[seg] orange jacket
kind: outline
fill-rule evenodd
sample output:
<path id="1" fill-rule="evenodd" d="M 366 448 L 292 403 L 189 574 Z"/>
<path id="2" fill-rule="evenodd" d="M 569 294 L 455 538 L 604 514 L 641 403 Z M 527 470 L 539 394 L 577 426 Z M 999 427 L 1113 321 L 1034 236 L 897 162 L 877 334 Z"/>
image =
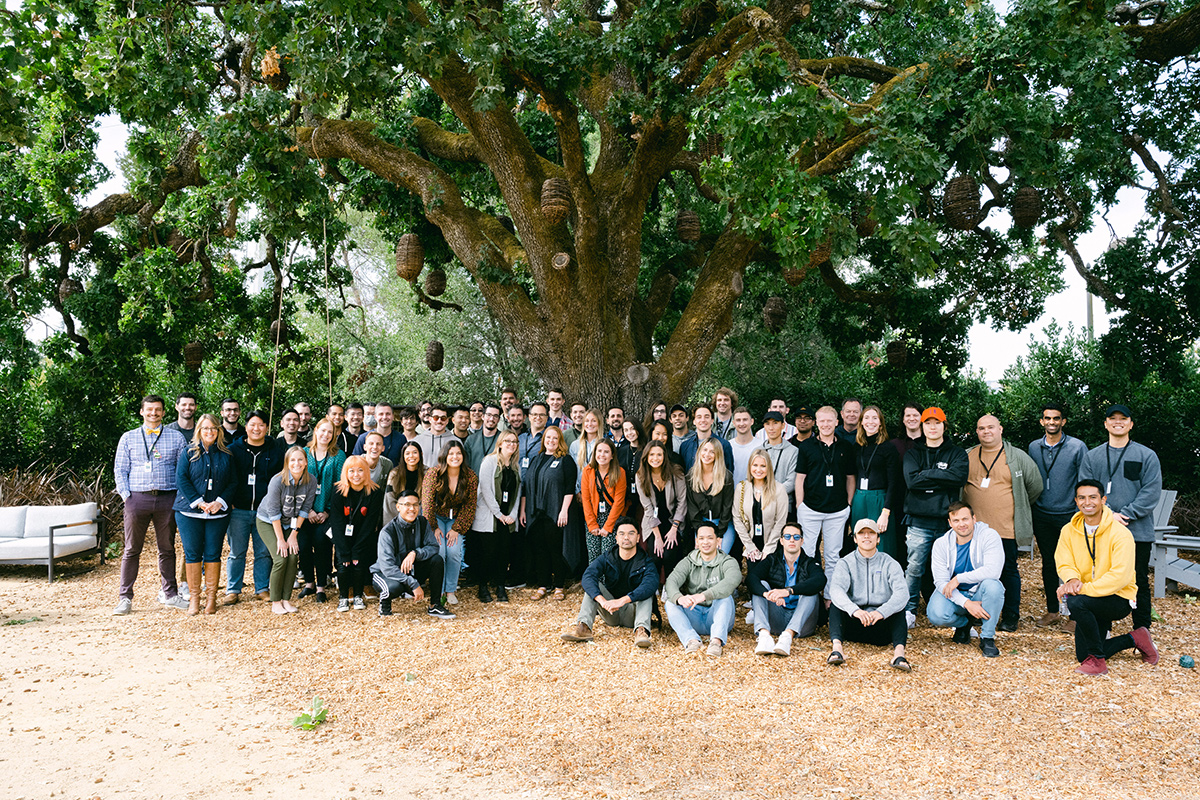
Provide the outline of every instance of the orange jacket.
<path id="1" fill-rule="evenodd" d="M 581 500 L 588 531 L 601 529 L 610 534 L 614 532 L 616 522 L 625 512 L 627 489 L 627 480 L 623 469 L 615 461 L 609 465 L 609 470 L 616 470 L 617 477 L 616 486 L 609 489 L 612 499 L 607 520 L 602 527 L 598 521 L 598 507 L 602 497 L 596 485 L 597 478 L 595 470 L 590 466 L 585 467 L 581 480 Z"/>

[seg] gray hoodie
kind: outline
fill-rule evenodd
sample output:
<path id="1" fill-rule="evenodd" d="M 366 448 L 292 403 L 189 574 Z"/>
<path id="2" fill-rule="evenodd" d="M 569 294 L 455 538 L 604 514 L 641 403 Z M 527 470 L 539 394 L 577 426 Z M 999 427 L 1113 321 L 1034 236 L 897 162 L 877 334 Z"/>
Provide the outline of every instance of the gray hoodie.
<path id="1" fill-rule="evenodd" d="M 908 601 L 908 591 L 903 570 L 891 556 L 879 551 L 869 559 L 863 557 L 857 550 L 839 560 L 834 569 L 829 587 L 831 602 L 849 615 L 861 610 L 876 610 L 886 618 L 904 609 Z"/>

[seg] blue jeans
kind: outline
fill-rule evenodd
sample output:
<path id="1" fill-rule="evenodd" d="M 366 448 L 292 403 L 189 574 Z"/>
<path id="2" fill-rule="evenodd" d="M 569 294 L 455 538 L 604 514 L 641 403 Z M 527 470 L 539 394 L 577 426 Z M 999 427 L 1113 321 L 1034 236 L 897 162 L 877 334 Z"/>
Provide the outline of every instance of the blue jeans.
<path id="1" fill-rule="evenodd" d="M 778 606 L 761 595 L 751 595 L 755 631 L 766 629 L 773 636 L 778 636 L 786 629 L 791 630 L 794 635 L 799 638 L 810 636 L 816 631 L 818 616 L 817 609 L 818 595 L 798 596 L 795 609 Z"/>
<path id="2" fill-rule="evenodd" d="M 982 621 L 980 637 L 994 640 L 1005 598 L 1005 589 L 999 580 L 985 579 L 971 590 L 962 592 L 968 599 L 979 601 L 990 618 Z M 927 604 L 926 613 L 931 624 L 937 627 L 961 627 L 972 623 L 976 620 L 964 609 L 945 597 L 940 591 L 935 591 Z"/>
<path id="3" fill-rule="evenodd" d="M 439 553 L 444 561 L 445 571 L 443 586 L 443 593 L 457 592 L 458 581 L 463 562 L 464 535 L 459 534 L 453 546 L 448 546 L 446 534 L 451 528 L 453 521 L 449 518 L 437 516 L 438 528 L 443 534 L 439 544 Z"/>
<path id="4" fill-rule="evenodd" d="M 267 548 L 255 533 L 256 511 L 235 509 L 231 513 L 228 529 L 228 536 L 230 551 L 227 561 L 227 594 L 239 594 L 243 587 L 247 552 L 252 543 L 254 557 L 253 564 L 254 590 L 256 594 L 269 590 L 269 581 L 272 564 L 272 559 Z"/>
<path id="5" fill-rule="evenodd" d="M 229 516 L 205 519 L 190 517 L 175 511 L 176 524 L 184 547 L 185 563 L 212 563 L 220 561 L 226 531 L 229 524 Z"/>
<path id="6" fill-rule="evenodd" d="M 908 560 L 906 579 L 909 595 L 906 611 L 916 614 L 921 593 L 922 580 L 929 564 L 932 545 L 937 538 L 945 534 L 948 527 L 939 530 L 922 528 L 909 525 L 906 540 Z"/>
<path id="7" fill-rule="evenodd" d="M 700 641 L 700 634 L 709 634 L 711 638 L 726 642 L 734 621 L 735 603 L 732 597 L 726 597 L 714 601 L 710 606 L 697 605 L 691 608 L 684 608 L 672 602 L 665 603 L 669 623 L 683 645 L 691 641 Z"/>

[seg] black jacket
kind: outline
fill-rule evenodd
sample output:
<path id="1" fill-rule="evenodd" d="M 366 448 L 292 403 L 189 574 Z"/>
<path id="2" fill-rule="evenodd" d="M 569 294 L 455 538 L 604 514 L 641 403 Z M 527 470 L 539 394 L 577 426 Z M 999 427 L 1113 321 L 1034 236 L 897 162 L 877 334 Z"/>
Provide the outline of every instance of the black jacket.
<path id="1" fill-rule="evenodd" d="M 908 515 L 937 521 L 945 527 L 949 504 L 958 499 L 967 480 L 969 471 L 968 457 L 963 449 L 944 440 L 937 448 L 930 448 L 923 439 L 915 443 L 904 456 L 903 471 L 908 491 L 904 510 Z"/>
<path id="2" fill-rule="evenodd" d="M 418 516 L 414 523 L 409 523 L 398 516 L 381 531 L 378 541 L 376 562 L 369 568 L 371 572 L 411 589 L 420 585 L 413 572 L 406 574 L 401 571 L 400 566 L 409 553 L 416 551 L 416 562 L 425 561 L 439 554 L 438 543 L 431 528 L 423 516 Z"/>
<path id="3" fill-rule="evenodd" d="M 746 582 L 751 594 L 762 596 L 768 589 L 780 589 L 785 588 L 787 573 L 785 557 L 782 546 L 761 560 L 749 563 Z M 797 562 L 796 581 L 791 590 L 792 595 L 816 595 L 824 589 L 826 582 L 826 577 L 820 565 L 801 550 Z"/>
<path id="4" fill-rule="evenodd" d="M 543 453 L 532 457 L 529 468 L 522 471 L 522 489 L 525 501 L 527 522 L 531 525 L 536 518 L 544 516 L 552 520 L 557 520 L 565 496 L 576 494 L 577 467 L 569 455 L 558 457 Z"/>
<path id="5" fill-rule="evenodd" d="M 685 478 L 687 486 L 687 521 L 692 532 L 707 519 L 714 520 L 713 524 L 719 540 L 733 520 L 734 486 L 731 473 L 726 472 L 725 483 L 720 493 L 714 496 L 705 492 L 697 492 L 692 489 L 690 481 Z"/>
<path id="6" fill-rule="evenodd" d="M 593 598 L 601 594 L 599 584 L 603 584 L 615 599 L 628 595 L 632 601 L 636 602 L 653 597 L 659 586 L 657 566 L 647 553 L 639 548 L 628 562 L 620 558 L 618 547 L 614 546 L 591 563 L 584 572 L 581 583 L 585 592 Z"/>
<path id="7" fill-rule="evenodd" d="M 282 441 L 274 437 L 267 437 L 261 447 L 254 448 L 249 445 L 246 439 L 239 439 L 229 447 L 234 463 L 237 475 L 233 492 L 232 506 L 237 509 L 256 511 L 260 502 L 265 495 L 271 478 L 283 471 L 285 450 Z M 249 477 L 252 473 L 255 477 L 254 485 L 250 485 Z"/>

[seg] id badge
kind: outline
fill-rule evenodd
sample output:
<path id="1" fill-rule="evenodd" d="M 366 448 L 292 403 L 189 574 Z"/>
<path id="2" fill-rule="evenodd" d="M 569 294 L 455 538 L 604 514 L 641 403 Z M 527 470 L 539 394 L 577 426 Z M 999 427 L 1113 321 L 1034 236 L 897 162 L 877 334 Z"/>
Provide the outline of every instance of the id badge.
<path id="1" fill-rule="evenodd" d="M 834 476 L 831 474 L 827 474 L 825 482 L 826 487 L 830 487 L 830 488 L 834 486 Z"/>
<path id="2" fill-rule="evenodd" d="M 319 482 L 316 488 L 315 496 L 320 496 L 321 494 L 322 488 Z"/>
<path id="3" fill-rule="evenodd" d="M 754 537 L 761 538 L 763 535 L 763 525 L 760 523 L 756 523 L 754 526 Z"/>
<path id="4" fill-rule="evenodd" d="M 990 484 L 990 477 L 984 477 L 980 482 L 980 488 L 985 489 L 989 488 Z"/>
<path id="5" fill-rule="evenodd" d="M 865 477 L 860 478 L 860 482 L 859 489 L 862 491 L 867 491 L 868 489 L 869 479 Z"/>
<path id="6" fill-rule="evenodd" d="M 453 520 L 455 515 L 455 511 L 452 507 L 450 510 L 449 508 L 448 519 Z"/>
<path id="7" fill-rule="evenodd" d="M 247 476 L 247 485 L 252 487 L 256 486 L 256 475 L 252 473 Z"/>
<path id="8" fill-rule="evenodd" d="M 607 507 L 607 503 L 603 501 L 598 502 L 598 513 L 602 514 L 607 512 L 608 508 Z"/>
<path id="9" fill-rule="evenodd" d="M 521 469 L 528 469 L 530 458 L 526 457 L 521 460 Z"/>
<path id="10" fill-rule="evenodd" d="M 659 509 L 656 505 L 653 510 L 653 517 L 661 522 L 662 520 Z"/>
<path id="11" fill-rule="evenodd" d="M 213 481 L 210 477 L 207 481 L 207 491 L 212 491 L 213 487 Z"/>
<path id="12" fill-rule="evenodd" d="M 502 502 L 504 503 L 508 503 L 509 499 L 509 492 L 507 491 L 503 491 L 502 494 Z"/>
<path id="13" fill-rule="evenodd" d="M 1112 483 L 1111 480 L 1107 483 L 1106 494 L 1106 495 L 1111 494 L 1112 487 Z"/>
<path id="14" fill-rule="evenodd" d="M 145 462 L 142 470 L 148 474 L 152 472 L 152 462 L 149 461 Z"/>
<path id="15" fill-rule="evenodd" d="M 290 528 L 294 530 L 298 530 L 300 526 L 300 517 L 292 517 Z"/>
<path id="16" fill-rule="evenodd" d="M 550 464 L 551 468 L 556 468 L 558 467 L 560 463 L 560 459 L 556 459 Z"/>
<path id="17" fill-rule="evenodd" d="M 345 535 L 348 539 L 353 536 L 354 526 L 353 524 L 347 524 L 345 527 Z"/>

